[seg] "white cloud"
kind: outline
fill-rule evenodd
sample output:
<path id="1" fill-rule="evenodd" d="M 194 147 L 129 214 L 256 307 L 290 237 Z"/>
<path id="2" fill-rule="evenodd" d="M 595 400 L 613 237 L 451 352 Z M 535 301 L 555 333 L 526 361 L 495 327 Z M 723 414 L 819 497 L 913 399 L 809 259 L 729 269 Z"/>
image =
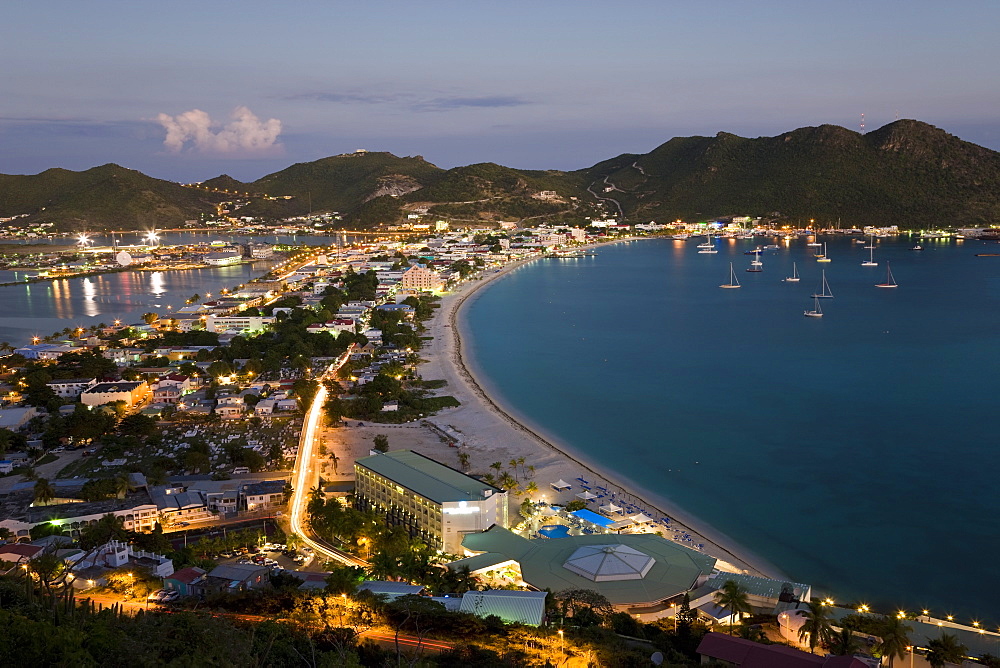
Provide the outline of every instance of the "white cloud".
<path id="1" fill-rule="evenodd" d="M 282 127 L 281 121 L 273 118 L 263 122 L 245 106 L 238 106 L 230 116 L 230 121 L 224 125 L 213 121 L 208 113 L 195 109 L 173 116 L 162 113 L 157 116 L 157 120 L 166 131 L 164 146 L 171 152 L 178 153 L 187 147 L 195 152 L 224 154 L 269 152 L 280 145 L 276 143 Z"/>

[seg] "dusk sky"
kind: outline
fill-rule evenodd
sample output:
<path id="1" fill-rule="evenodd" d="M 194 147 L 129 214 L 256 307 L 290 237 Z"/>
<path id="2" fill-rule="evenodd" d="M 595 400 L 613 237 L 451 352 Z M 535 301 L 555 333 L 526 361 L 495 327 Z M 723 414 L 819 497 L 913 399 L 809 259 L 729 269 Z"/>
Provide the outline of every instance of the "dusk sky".
<path id="1" fill-rule="evenodd" d="M 857 130 L 863 112 L 868 131 L 899 118 L 918 118 L 972 142 L 1000 150 L 1000 2 L 711 2 L 457 2 L 271 2 L 48 0 L 6 3 L 0 31 L 0 173 L 36 173 L 53 166 L 81 169 L 112 161 L 163 178 L 193 182 L 225 172 L 247 181 L 292 164 L 362 148 L 423 157 L 442 167 L 490 161 L 518 168 L 578 169 L 624 152 L 646 152 L 674 136 L 713 135 L 722 130 L 745 136 L 775 135 L 798 127 L 831 123 Z"/>

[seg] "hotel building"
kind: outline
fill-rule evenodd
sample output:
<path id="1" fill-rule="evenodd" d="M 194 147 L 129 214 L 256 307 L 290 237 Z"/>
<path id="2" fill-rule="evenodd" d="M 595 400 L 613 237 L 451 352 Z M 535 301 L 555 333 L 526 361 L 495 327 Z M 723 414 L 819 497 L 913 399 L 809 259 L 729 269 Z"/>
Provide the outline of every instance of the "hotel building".
<path id="1" fill-rule="evenodd" d="M 385 518 L 389 524 L 407 527 L 411 535 L 425 540 L 432 546 L 447 553 L 463 554 L 462 541 L 466 535 L 483 531 L 494 525 L 506 528 L 508 521 L 507 492 L 414 452 L 402 450 L 360 458 L 355 463 L 355 504 L 359 509 L 372 511 Z"/>

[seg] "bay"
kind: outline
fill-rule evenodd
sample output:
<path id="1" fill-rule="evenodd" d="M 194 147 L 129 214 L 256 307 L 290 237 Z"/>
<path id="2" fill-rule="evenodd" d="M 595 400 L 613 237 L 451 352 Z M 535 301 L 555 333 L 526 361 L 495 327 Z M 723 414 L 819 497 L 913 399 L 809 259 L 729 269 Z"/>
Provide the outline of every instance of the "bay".
<path id="1" fill-rule="evenodd" d="M 933 614 L 999 621 L 1000 580 L 993 571 L 1000 544 L 1000 518 L 996 511 L 997 453 L 992 421 L 1000 297 L 1000 258 L 974 257 L 996 249 L 976 241 L 925 241 L 919 253 L 908 240 L 878 239 L 877 267 L 860 267 L 869 252 L 848 238 L 829 238 L 830 263 L 817 263 L 802 239 L 763 255 L 763 273 L 746 273 L 754 241 L 718 240 L 716 255 L 696 254 L 696 241 L 649 240 L 604 247 L 594 257 L 535 261 L 489 286 L 465 308 L 472 362 L 499 400 L 609 470 L 659 494 L 776 565 L 796 581 L 809 583 L 840 601 L 867 602 L 884 610 L 929 609 Z M 825 267 L 835 298 L 823 300 L 824 318 L 804 318 Z M 728 279 L 731 260 L 743 288 L 719 290 Z M 875 288 L 886 276 L 888 259 L 899 288 Z M 785 283 L 795 261 L 802 282 Z"/>
<path id="2" fill-rule="evenodd" d="M 117 318 L 126 323 L 141 322 L 141 314 L 152 311 L 164 315 L 185 305 L 186 300 L 195 294 L 217 293 L 223 288 L 232 288 L 266 272 L 270 262 L 256 262 L 247 264 L 187 270 L 157 271 L 125 271 L 80 278 L 74 278 L 0 287 L 0 340 L 19 346 L 27 344 L 33 336 L 43 337 L 66 328 L 87 327 L 101 323 L 110 324 Z M 0 282 L 19 280 L 26 272 L 0 271 Z"/>

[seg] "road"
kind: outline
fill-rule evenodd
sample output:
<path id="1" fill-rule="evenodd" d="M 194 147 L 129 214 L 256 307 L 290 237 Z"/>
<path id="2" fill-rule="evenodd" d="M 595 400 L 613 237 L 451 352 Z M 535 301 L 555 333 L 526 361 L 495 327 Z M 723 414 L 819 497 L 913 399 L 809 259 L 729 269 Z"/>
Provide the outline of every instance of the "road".
<path id="1" fill-rule="evenodd" d="M 319 438 L 323 407 L 326 401 L 327 390 L 323 381 L 334 374 L 349 358 L 353 345 L 318 378 L 319 388 L 306 414 L 300 436 L 299 447 L 292 475 L 293 494 L 289 504 L 290 525 L 291 531 L 301 537 L 303 543 L 312 549 L 316 554 L 345 565 L 354 566 L 368 566 L 367 562 L 347 553 L 312 535 L 306 524 L 306 510 L 310 490 L 316 485 L 318 478 L 318 471 L 314 463 L 314 449 Z"/>

